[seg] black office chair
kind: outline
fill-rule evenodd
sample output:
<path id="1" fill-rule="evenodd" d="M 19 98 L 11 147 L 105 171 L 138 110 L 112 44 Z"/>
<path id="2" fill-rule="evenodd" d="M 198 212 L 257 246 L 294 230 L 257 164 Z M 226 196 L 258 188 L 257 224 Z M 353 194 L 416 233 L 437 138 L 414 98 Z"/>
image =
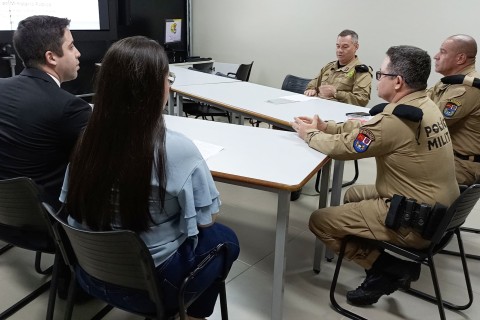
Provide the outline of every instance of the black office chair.
<path id="1" fill-rule="evenodd" d="M 430 238 L 431 243 L 429 247 L 422 250 L 411 248 L 400 247 L 389 242 L 367 239 L 355 236 L 349 236 L 344 238 L 339 254 L 334 275 L 332 281 L 330 292 L 330 300 L 333 308 L 341 314 L 351 319 L 367 320 L 351 311 L 345 309 L 339 305 L 335 299 L 335 291 L 345 251 L 346 246 L 348 242 L 363 242 L 395 253 L 406 258 L 429 266 L 430 271 L 435 294 L 435 296 L 430 295 L 416 289 L 410 288 L 406 290 L 406 292 L 423 299 L 437 304 L 441 320 L 446 319 L 445 314 L 444 307 L 454 310 L 464 310 L 470 307 L 473 301 L 473 294 L 467 264 L 466 258 L 460 233 L 460 227 L 465 221 L 480 197 L 480 184 L 474 184 L 461 194 L 448 209 L 437 225 L 437 226 Z M 458 305 L 442 300 L 441 293 L 433 257 L 433 256 L 441 251 L 452 239 L 454 234 L 456 235 L 469 299 L 467 303 L 463 305 Z"/>
<path id="2" fill-rule="evenodd" d="M 290 91 L 296 93 L 303 94 L 308 84 L 312 79 L 309 79 L 296 76 L 288 74 L 289 75 L 286 75 L 281 87 L 282 90 Z"/>
<path id="3" fill-rule="evenodd" d="M 231 114 L 228 112 L 216 107 L 203 103 L 199 103 L 194 101 L 184 100 L 183 109 L 184 112 L 187 117 L 190 115 L 196 118 L 200 117 L 206 121 L 209 116 L 213 122 L 214 121 L 214 117 L 219 116 L 227 117 L 228 122 L 231 123 Z M 253 60 L 251 64 L 241 64 L 235 73 L 230 72 L 226 74 L 219 72 L 216 73 L 217 76 L 229 77 L 248 82 L 253 64 Z"/>
<path id="4" fill-rule="evenodd" d="M 242 64 L 240 65 L 235 73 L 231 72 L 225 74 L 218 72 L 217 71 L 216 75 L 227 77 L 235 78 L 235 79 L 248 82 L 250 77 L 251 71 L 254 61 L 253 61 L 249 64 Z"/>
<path id="5" fill-rule="evenodd" d="M 200 63 L 194 64 L 188 69 L 193 70 L 206 73 L 211 73 L 214 71 L 213 62 L 207 62 L 205 63 Z"/>
<path id="6" fill-rule="evenodd" d="M 151 319 L 167 319 L 162 301 L 162 294 L 157 278 L 153 259 L 146 245 L 136 233 L 128 230 L 104 231 L 105 232 L 81 230 L 68 225 L 59 217 L 63 214 L 57 214 L 47 205 L 43 205 L 57 223 L 54 226 L 54 235 L 66 264 L 70 267 L 72 278 L 75 279 L 76 269 L 80 268 L 89 275 L 103 282 L 125 288 L 140 294 L 145 297 L 146 305 L 151 306 L 150 310 L 139 311 L 134 305 L 128 307 L 112 305 L 107 305 L 91 319 L 100 319 L 115 307 Z M 184 281 L 179 291 L 178 299 L 179 303 L 179 315 L 182 320 L 186 318 L 186 311 L 188 307 L 198 296 L 189 302 L 184 301 L 184 293 L 190 281 L 215 257 L 226 252 L 227 247 L 222 243 L 197 266 Z M 224 276 L 220 279 L 220 300 L 222 319 L 228 320 L 228 316 L 225 285 L 225 279 L 229 270 L 225 270 Z M 77 281 L 71 281 L 65 314 L 65 319 L 71 319 L 76 289 Z"/>
<path id="7" fill-rule="evenodd" d="M 471 233 L 480 234 L 480 229 L 467 227 L 462 227 L 461 226 L 460 231 Z M 457 256 L 460 256 L 460 253 L 455 251 L 449 250 L 442 250 L 441 253 L 446 254 Z M 470 259 L 476 260 L 480 260 L 480 256 L 479 255 L 471 254 L 466 253 L 465 256 Z M 468 187 L 467 185 L 460 185 L 459 188 L 460 188 L 460 192 L 464 192 Z M 480 184 L 480 181 L 475 182 Z"/>
<path id="8" fill-rule="evenodd" d="M 56 253 L 55 244 L 51 231 L 51 227 L 49 223 L 45 218 L 45 213 L 40 200 L 40 192 L 38 187 L 31 179 L 24 177 L 19 178 L 0 180 L 0 240 L 20 248 L 36 251 L 35 264 L 35 269 L 39 274 L 46 275 L 52 274 L 52 280 L 45 282 L 41 286 L 0 314 L 0 319 L 7 318 L 25 306 L 50 288 L 50 296 L 47 308 L 47 319 L 53 319 L 53 315 L 56 295 L 57 283 L 57 269 L 59 257 Z M 44 270 L 41 267 L 41 253 L 55 254 L 54 265 Z"/>

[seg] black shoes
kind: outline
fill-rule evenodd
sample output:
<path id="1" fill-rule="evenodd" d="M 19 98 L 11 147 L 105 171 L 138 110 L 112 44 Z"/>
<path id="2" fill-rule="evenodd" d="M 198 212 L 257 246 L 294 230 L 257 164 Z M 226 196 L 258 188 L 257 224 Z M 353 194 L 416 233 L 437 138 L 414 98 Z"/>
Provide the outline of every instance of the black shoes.
<path id="1" fill-rule="evenodd" d="M 371 269 L 367 271 L 367 276 L 364 281 L 357 289 L 347 292 L 347 301 L 354 305 L 361 306 L 370 305 L 376 303 L 382 295 L 388 295 L 401 288 L 408 289 L 411 282 L 419 279 L 421 268 L 421 264 L 419 263 L 408 261 L 394 257 L 383 252 Z"/>
<path id="2" fill-rule="evenodd" d="M 387 276 L 382 274 L 371 274 L 366 277 L 364 281 L 357 289 L 347 292 L 347 301 L 353 305 L 362 306 L 370 305 L 376 303 L 382 295 L 388 295 L 396 291 L 399 287 L 398 283 L 394 281 Z"/>

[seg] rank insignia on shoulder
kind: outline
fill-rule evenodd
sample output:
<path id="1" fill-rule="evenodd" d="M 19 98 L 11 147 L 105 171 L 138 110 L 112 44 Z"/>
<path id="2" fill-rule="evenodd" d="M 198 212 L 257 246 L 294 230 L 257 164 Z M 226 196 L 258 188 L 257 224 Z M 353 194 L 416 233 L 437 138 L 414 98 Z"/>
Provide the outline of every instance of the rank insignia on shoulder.
<path id="1" fill-rule="evenodd" d="M 351 78 L 353 77 L 355 73 L 355 69 L 350 69 L 350 70 L 346 75 L 347 78 Z"/>
<path id="2" fill-rule="evenodd" d="M 364 64 L 359 64 L 361 65 L 356 65 L 355 68 L 356 71 L 362 73 L 366 72 L 370 72 L 370 70 L 368 66 Z"/>
<path id="3" fill-rule="evenodd" d="M 374 135 L 370 130 L 366 129 L 360 129 L 359 133 L 358 134 L 353 143 L 353 149 L 359 153 L 361 153 L 366 152 L 368 148 L 375 139 Z"/>
<path id="4" fill-rule="evenodd" d="M 461 105 L 457 103 L 454 101 L 448 101 L 445 105 L 445 106 L 443 110 L 443 115 L 446 117 L 452 117 L 456 112 Z"/>

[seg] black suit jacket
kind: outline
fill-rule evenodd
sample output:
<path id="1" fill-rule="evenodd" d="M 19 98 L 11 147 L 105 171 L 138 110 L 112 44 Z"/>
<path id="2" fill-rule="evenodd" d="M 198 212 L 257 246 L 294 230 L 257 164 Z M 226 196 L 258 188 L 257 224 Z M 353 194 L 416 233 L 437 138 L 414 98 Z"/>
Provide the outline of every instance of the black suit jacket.
<path id="1" fill-rule="evenodd" d="M 44 190 L 45 200 L 55 207 L 59 206 L 59 196 L 70 154 L 80 133 L 86 125 L 91 113 L 91 108 L 89 104 L 60 88 L 50 76 L 44 72 L 33 68 L 26 68 L 20 75 L 10 78 L 0 79 L 0 179 L 12 178 L 22 176 L 30 177 Z"/>

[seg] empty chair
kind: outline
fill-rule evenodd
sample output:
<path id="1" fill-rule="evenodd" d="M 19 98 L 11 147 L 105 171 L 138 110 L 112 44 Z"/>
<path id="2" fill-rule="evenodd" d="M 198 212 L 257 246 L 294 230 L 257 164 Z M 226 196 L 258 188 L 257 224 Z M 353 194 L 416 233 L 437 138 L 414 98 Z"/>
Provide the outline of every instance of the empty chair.
<path id="1" fill-rule="evenodd" d="M 41 266 L 41 254 L 46 253 L 55 254 L 56 250 L 50 226 L 39 198 L 40 191 L 34 181 L 25 177 L 0 180 L 0 240 L 17 247 L 33 251 L 36 251 L 35 266 L 35 270 L 42 275 L 50 275 L 52 272 L 52 266 L 42 271 Z M 50 297 L 47 309 L 47 319 L 53 319 L 53 314 L 56 294 L 57 282 L 57 267 L 59 255 L 56 254 L 53 269 L 52 281 L 47 281 L 24 298 L 0 314 L 0 319 L 4 319 L 10 316 L 22 308 L 44 292 L 50 288 Z"/>
<path id="2" fill-rule="evenodd" d="M 480 229 L 476 228 L 466 227 L 462 227 L 461 226 L 460 231 L 471 233 L 480 234 Z M 450 250 L 442 250 L 441 253 L 446 254 L 457 256 L 460 256 L 460 254 L 461 253 Z M 465 256 L 468 258 L 475 260 L 480 260 L 480 256 L 479 255 L 466 253 Z M 460 185 L 459 188 L 460 188 L 460 192 L 462 192 L 468 189 L 468 185 Z M 479 183 L 480 181 L 476 181 L 476 183 Z"/>
<path id="3" fill-rule="evenodd" d="M 214 69 L 213 64 L 215 63 L 211 62 L 207 62 L 205 63 L 197 63 L 192 65 L 189 69 L 206 73 L 212 73 L 212 72 Z"/>
<path id="4" fill-rule="evenodd" d="M 71 270 L 72 277 L 84 273 L 102 282 L 104 286 L 126 289 L 135 297 L 135 301 L 142 301 L 141 305 L 131 304 L 126 307 L 122 305 L 116 305 L 112 300 L 105 301 L 108 305 L 98 312 L 94 319 L 100 319 L 114 307 L 120 308 L 126 311 L 149 318 L 160 319 L 168 319 L 164 309 L 162 293 L 156 275 L 156 271 L 152 256 L 142 239 L 135 232 L 127 230 L 103 231 L 91 231 L 75 228 L 67 224 L 55 214 L 49 206 L 45 205 L 50 214 L 57 222 L 54 227 L 54 233 L 65 261 Z M 180 319 L 186 319 L 186 309 L 202 292 L 189 301 L 185 301 L 184 297 L 186 288 L 192 279 L 218 255 L 225 254 L 227 248 L 225 244 L 219 244 L 184 280 L 178 294 L 178 310 Z M 224 276 L 218 280 L 221 287 L 220 294 L 220 300 L 222 319 L 228 319 L 225 283 L 228 270 L 225 270 Z M 77 281 L 71 281 L 65 314 L 65 319 L 71 319 L 74 303 L 74 297 L 76 289 Z M 113 293 L 119 295 L 118 291 Z"/>
<path id="5" fill-rule="evenodd" d="M 222 116 L 227 117 L 228 122 L 231 123 L 231 117 L 230 113 L 221 109 L 207 104 L 189 100 L 184 100 L 183 105 L 183 111 L 187 117 L 190 115 L 196 118 L 200 117 L 205 120 L 207 120 L 209 116 L 213 122 L 215 116 Z M 235 78 L 242 81 L 248 81 L 249 79 L 253 63 L 248 64 L 241 64 L 235 73 L 231 72 L 224 74 L 217 71 L 216 75 L 221 76 Z"/>
<path id="6" fill-rule="evenodd" d="M 296 93 L 303 94 L 305 90 L 307 85 L 311 80 L 311 79 L 304 78 L 288 74 L 289 75 L 286 75 L 281 88 L 283 90 L 290 91 Z"/>
<path id="7" fill-rule="evenodd" d="M 249 79 L 251 72 L 252 67 L 254 62 L 253 61 L 249 64 L 242 64 L 240 65 L 235 73 L 231 72 L 227 73 L 226 75 L 217 71 L 216 75 L 223 76 L 231 77 L 242 81 L 249 81 Z"/>
<path id="8" fill-rule="evenodd" d="M 347 243 L 353 241 L 357 243 L 366 242 L 395 253 L 410 260 L 428 265 L 430 271 L 435 294 L 434 296 L 430 295 L 418 290 L 411 288 L 406 289 L 407 292 L 415 296 L 437 304 L 441 319 L 446 319 L 445 314 L 444 307 L 454 310 L 464 310 L 470 307 L 473 301 L 473 295 L 463 244 L 460 233 L 460 227 L 465 221 L 480 197 L 480 184 L 474 184 L 461 194 L 449 208 L 436 225 L 433 232 L 428 238 L 431 242 L 430 247 L 423 249 L 418 249 L 401 247 L 385 241 L 381 241 L 352 236 L 345 237 L 340 250 L 336 267 L 330 290 L 330 300 L 334 309 L 343 315 L 351 319 L 356 319 L 362 320 L 366 319 L 340 306 L 335 299 L 335 290 Z M 441 251 L 451 240 L 455 233 L 458 245 L 465 279 L 467 292 L 469 300 L 466 304 L 458 305 L 442 300 L 440 288 L 433 257 L 437 253 Z"/>

